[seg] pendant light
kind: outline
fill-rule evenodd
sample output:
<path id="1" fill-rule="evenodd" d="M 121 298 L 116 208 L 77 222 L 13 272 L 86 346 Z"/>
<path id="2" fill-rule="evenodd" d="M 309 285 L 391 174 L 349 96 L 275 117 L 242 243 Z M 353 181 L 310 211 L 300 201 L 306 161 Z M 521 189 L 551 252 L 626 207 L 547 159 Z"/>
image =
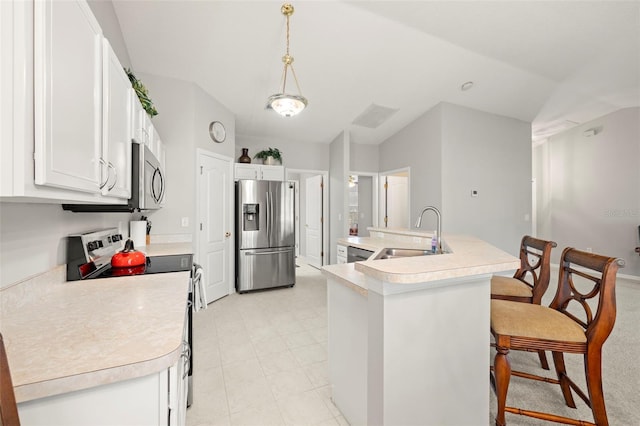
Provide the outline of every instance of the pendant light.
<path id="1" fill-rule="evenodd" d="M 291 4 L 286 3 L 281 6 L 281 12 L 286 18 L 286 52 L 282 59 L 284 66 L 282 80 L 282 91 L 273 95 L 268 98 L 267 109 L 272 109 L 279 114 L 285 117 L 290 117 L 298 114 L 307 106 L 308 102 L 306 98 L 302 96 L 298 81 L 292 64 L 294 59 L 289 53 L 289 27 L 290 17 L 295 10 Z M 298 95 L 287 94 L 286 89 L 287 77 L 289 67 L 290 69 L 298 90 Z"/>

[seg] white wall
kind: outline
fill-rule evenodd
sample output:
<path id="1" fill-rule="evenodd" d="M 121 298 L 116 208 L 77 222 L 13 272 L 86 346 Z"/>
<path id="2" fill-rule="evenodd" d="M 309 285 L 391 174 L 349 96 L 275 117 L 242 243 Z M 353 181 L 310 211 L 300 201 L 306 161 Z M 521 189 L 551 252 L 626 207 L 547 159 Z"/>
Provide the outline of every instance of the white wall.
<path id="1" fill-rule="evenodd" d="M 166 204 L 162 209 L 149 213 L 149 219 L 153 222 L 152 234 L 194 234 L 196 230 L 196 196 L 197 158 L 196 149 L 200 148 L 233 158 L 235 147 L 235 119 L 232 113 L 194 83 L 176 79 L 143 73 L 137 75 L 149 90 L 150 96 L 159 113 L 152 120 L 162 140 L 166 150 L 166 165 L 167 183 Z M 223 143 L 214 143 L 209 136 L 209 123 L 214 120 L 220 121 L 225 125 L 227 136 Z M 182 228 L 181 223 L 183 217 L 187 217 L 189 225 Z"/>
<path id="2" fill-rule="evenodd" d="M 261 160 L 253 158 L 256 153 L 269 147 L 278 148 L 282 154 L 283 165 L 285 168 L 313 170 L 329 170 L 329 144 L 314 143 L 286 140 L 276 140 L 265 138 L 252 137 L 244 135 L 237 135 L 234 158 L 235 162 L 240 157 L 242 148 L 249 148 L 248 154 L 252 159 L 252 163 L 261 162 Z"/>
<path id="3" fill-rule="evenodd" d="M 531 127 L 530 123 L 451 104 L 442 103 L 442 199 L 443 233 L 470 234 L 484 240 L 516 256 L 522 236 L 531 233 L 531 180 L 532 174 Z M 472 197 L 470 190 L 478 190 L 478 197 Z"/>
<path id="4" fill-rule="evenodd" d="M 350 145 L 350 171 L 365 172 L 377 172 L 379 165 L 379 149 L 377 145 L 356 144 L 352 142 Z"/>
<path id="5" fill-rule="evenodd" d="M 534 173 L 537 183 L 537 201 L 538 211 L 537 230 L 540 237 L 556 241 L 559 248 L 552 252 L 552 261 L 557 263 L 564 247 L 569 246 L 584 250 L 590 248 L 596 253 L 625 259 L 626 265 L 619 273 L 627 275 L 640 276 L 640 257 L 633 249 L 640 244 L 638 237 L 640 221 L 640 108 L 626 108 L 581 125 L 550 138 L 547 142 L 534 148 Z M 599 134 L 589 137 L 583 135 L 586 129 L 596 129 Z"/>
<path id="6" fill-rule="evenodd" d="M 59 265 L 66 263 L 66 235 L 88 232 L 93 230 L 111 227 L 120 227 L 123 232 L 128 232 L 128 224 L 131 215 L 127 213 L 75 213 L 63 211 L 61 206 L 56 204 L 24 203 L 0 202 L 0 287 L 4 287 L 34 275 L 41 274 Z"/>
<path id="7" fill-rule="evenodd" d="M 358 189 L 358 235 L 361 236 L 368 237 L 369 235 L 367 228 L 373 226 L 373 209 L 378 207 L 373 205 L 373 192 L 375 189 L 373 185 L 374 178 L 370 176 L 363 176 L 359 176 Z"/>
<path id="8" fill-rule="evenodd" d="M 408 167 L 411 171 L 410 194 L 411 224 L 413 224 L 424 207 L 431 204 L 442 211 L 442 226 L 445 239 L 447 233 L 470 234 L 479 237 L 512 254 L 517 254 L 520 240 L 524 234 L 531 232 L 531 222 L 525 221 L 525 214 L 531 215 L 531 138 L 530 123 L 442 102 L 380 145 L 380 170 L 385 171 Z M 422 228 L 426 230 L 436 229 L 435 215 L 425 214 Z M 480 196 L 472 198 L 470 194 L 471 189 L 477 189 Z"/>
<path id="9" fill-rule="evenodd" d="M 88 0 L 89 6 L 100 25 L 104 36 L 108 39 L 122 66 L 126 68 L 131 68 L 131 61 L 129 55 L 112 2 L 103 0 Z"/>
<path id="10" fill-rule="evenodd" d="M 419 117 L 403 129 L 382 143 L 379 147 L 379 171 L 384 172 L 409 167 L 411 171 L 410 194 L 409 204 L 411 216 L 410 223 L 414 224 L 423 208 L 429 204 L 441 208 L 442 193 L 441 138 L 441 105 L 438 105 Z M 426 215 L 422 227 L 427 230 L 435 228 L 435 220 L 431 217 Z"/>
<path id="11" fill-rule="evenodd" d="M 333 140 L 330 146 L 329 195 L 329 263 L 333 264 L 337 262 L 336 255 L 336 248 L 337 240 L 348 235 L 348 223 L 347 219 L 348 211 L 348 201 L 347 197 L 348 189 L 348 184 L 347 177 L 349 161 L 349 136 L 348 132 L 343 132 Z"/>

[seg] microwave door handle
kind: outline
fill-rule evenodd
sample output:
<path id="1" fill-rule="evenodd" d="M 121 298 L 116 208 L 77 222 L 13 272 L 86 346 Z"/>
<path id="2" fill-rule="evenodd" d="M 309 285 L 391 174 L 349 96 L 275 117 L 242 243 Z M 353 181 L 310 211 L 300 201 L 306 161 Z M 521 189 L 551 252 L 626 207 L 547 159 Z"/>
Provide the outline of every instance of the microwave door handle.
<path id="1" fill-rule="evenodd" d="M 158 169 L 154 169 L 154 172 L 153 172 L 150 184 L 151 195 L 154 201 L 157 202 L 157 197 L 155 191 L 155 185 L 156 175 L 158 171 Z"/>
<path id="2" fill-rule="evenodd" d="M 160 194 L 158 198 L 158 203 L 162 202 L 164 198 L 165 194 L 165 183 L 163 174 L 161 170 L 157 168 L 161 186 Z"/>
<path id="3" fill-rule="evenodd" d="M 151 184 L 152 197 L 156 203 L 159 203 L 161 199 L 163 191 L 164 191 L 164 184 L 160 170 L 157 167 L 154 171 Z M 160 179 L 159 180 L 160 186 L 159 191 L 156 195 L 155 186 L 156 178 Z"/>

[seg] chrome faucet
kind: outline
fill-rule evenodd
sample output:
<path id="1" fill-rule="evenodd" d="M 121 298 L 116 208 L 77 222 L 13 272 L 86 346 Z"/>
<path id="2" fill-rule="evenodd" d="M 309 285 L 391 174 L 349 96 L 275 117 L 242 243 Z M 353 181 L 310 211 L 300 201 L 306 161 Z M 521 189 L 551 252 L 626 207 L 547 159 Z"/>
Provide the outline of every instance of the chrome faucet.
<path id="1" fill-rule="evenodd" d="M 433 211 L 436 215 L 437 219 L 437 248 L 439 253 L 442 253 L 441 232 L 441 213 L 436 207 L 432 206 L 426 206 L 422 211 L 415 225 L 416 228 L 420 228 L 422 219 L 424 213 L 429 210 Z"/>

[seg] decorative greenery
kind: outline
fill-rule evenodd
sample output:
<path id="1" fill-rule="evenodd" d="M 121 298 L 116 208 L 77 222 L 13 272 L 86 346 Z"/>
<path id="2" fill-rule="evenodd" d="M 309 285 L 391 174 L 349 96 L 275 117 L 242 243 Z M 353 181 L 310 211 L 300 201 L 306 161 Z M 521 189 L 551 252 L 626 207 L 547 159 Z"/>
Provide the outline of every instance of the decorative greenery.
<path id="1" fill-rule="evenodd" d="M 157 111 L 148 95 L 148 91 L 144 85 L 138 80 L 130 69 L 126 68 L 125 67 L 125 71 L 139 99 L 144 110 L 152 117 L 158 115 L 158 111 Z"/>
<path id="2" fill-rule="evenodd" d="M 281 163 L 282 163 L 282 158 L 280 150 L 276 148 L 270 148 L 270 146 L 267 150 L 263 150 L 255 154 L 254 158 L 263 159 L 263 160 L 270 156 Z"/>

